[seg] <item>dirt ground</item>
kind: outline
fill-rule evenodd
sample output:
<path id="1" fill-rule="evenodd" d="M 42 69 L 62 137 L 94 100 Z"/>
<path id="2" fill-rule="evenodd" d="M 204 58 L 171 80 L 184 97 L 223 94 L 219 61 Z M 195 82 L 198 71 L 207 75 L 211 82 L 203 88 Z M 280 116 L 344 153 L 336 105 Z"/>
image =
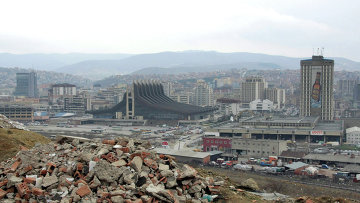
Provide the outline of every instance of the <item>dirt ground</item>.
<path id="1" fill-rule="evenodd" d="M 218 168 L 206 167 L 206 170 L 220 174 L 222 176 L 228 177 L 234 184 L 239 184 L 243 181 L 250 178 L 254 179 L 257 183 L 260 189 L 270 193 L 275 191 L 282 194 L 287 195 L 291 197 L 296 199 L 304 196 L 311 197 L 318 200 L 313 202 L 336 202 L 335 199 L 339 197 L 340 202 L 344 202 L 341 200 L 345 200 L 346 202 L 360 202 L 360 193 L 339 189 L 324 187 L 317 186 L 313 185 L 307 185 L 293 182 L 285 180 L 271 176 L 263 176 L 252 173 L 231 170 Z M 347 201 L 346 200 L 351 200 Z"/>
<path id="2" fill-rule="evenodd" d="M 12 129 L 0 128 L 0 162 L 12 157 L 20 150 L 20 146 L 23 146 L 27 148 L 31 148 L 37 143 L 45 144 L 46 143 L 50 142 L 50 140 L 39 134 L 34 132 L 15 129 Z"/>

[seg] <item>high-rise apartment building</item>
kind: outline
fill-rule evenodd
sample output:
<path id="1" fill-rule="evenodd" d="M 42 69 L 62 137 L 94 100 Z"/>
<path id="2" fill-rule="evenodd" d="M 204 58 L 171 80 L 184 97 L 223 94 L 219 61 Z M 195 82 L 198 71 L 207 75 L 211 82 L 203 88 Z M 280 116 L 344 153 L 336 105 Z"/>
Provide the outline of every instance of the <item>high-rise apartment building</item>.
<path id="1" fill-rule="evenodd" d="M 360 83 L 358 84 L 356 84 L 354 88 L 353 97 L 354 100 L 356 101 L 360 101 Z"/>
<path id="2" fill-rule="evenodd" d="M 323 120 L 334 120 L 334 97 L 333 92 L 334 70 L 334 60 L 326 59 L 320 55 L 318 56 L 312 56 L 312 59 L 305 60 L 301 60 L 301 70 L 300 87 L 301 91 L 300 108 L 300 116 L 319 116 Z"/>
<path id="3" fill-rule="evenodd" d="M 49 102 L 54 103 L 56 103 L 58 99 L 62 99 L 65 97 L 69 97 L 76 96 L 77 94 L 77 89 L 75 85 L 66 83 L 62 83 L 62 84 L 53 84 L 49 90 L 48 98 L 49 96 Z"/>
<path id="4" fill-rule="evenodd" d="M 266 87 L 267 89 L 267 84 L 263 78 L 259 77 L 248 77 L 250 78 L 246 78 L 245 82 L 242 82 L 241 89 L 241 101 L 244 102 L 250 102 L 259 99 L 263 100 L 264 98 L 264 92 Z"/>
<path id="5" fill-rule="evenodd" d="M 356 80 L 339 80 L 338 83 L 337 88 L 337 92 L 339 92 L 339 95 L 344 96 L 348 96 L 352 97 L 354 92 L 354 89 L 355 87 L 357 83 L 358 85 L 358 81 Z"/>
<path id="6" fill-rule="evenodd" d="M 213 89 L 203 80 L 198 80 L 194 89 L 194 99 L 193 104 L 199 106 L 213 106 L 214 104 L 214 98 Z"/>
<path id="7" fill-rule="evenodd" d="M 273 102 L 275 107 L 279 109 L 283 107 L 285 104 L 285 91 L 284 89 L 276 88 L 266 88 L 265 91 L 265 99 L 267 99 Z"/>
<path id="8" fill-rule="evenodd" d="M 180 103 L 191 104 L 193 100 L 193 93 L 191 92 L 185 92 L 181 93 L 177 93 L 170 96 L 169 97 L 173 100 Z"/>
<path id="9" fill-rule="evenodd" d="M 32 72 L 28 73 L 16 73 L 16 81 L 17 83 L 16 88 L 14 94 L 16 96 L 23 96 L 32 98 L 36 98 L 38 97 L 37 80 L 37 76 L 35 72 Z"/>

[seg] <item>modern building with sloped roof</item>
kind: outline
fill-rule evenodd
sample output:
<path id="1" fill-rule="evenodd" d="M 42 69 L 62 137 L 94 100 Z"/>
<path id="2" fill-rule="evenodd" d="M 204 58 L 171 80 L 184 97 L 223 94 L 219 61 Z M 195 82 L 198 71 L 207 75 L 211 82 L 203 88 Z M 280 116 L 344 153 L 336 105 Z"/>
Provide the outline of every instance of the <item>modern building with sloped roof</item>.
<path id="1" fill-rule="evenodd" d="M 203 107 L 192 105 L 176 102 L 165 95 L 162 84 L 158 82 L 139 81 L 141 82 L 134 82 L 131 88 L 128 88 L 121 102 L 110 109 L 108 109 L 90 112 L 96 118 L 116 118 L 135 119 L 139 117 L 144 119 L 161 120 L 194 120 L 203 119 L 207 117 L 218 108 L 207 106 L 209 107 Z"/>

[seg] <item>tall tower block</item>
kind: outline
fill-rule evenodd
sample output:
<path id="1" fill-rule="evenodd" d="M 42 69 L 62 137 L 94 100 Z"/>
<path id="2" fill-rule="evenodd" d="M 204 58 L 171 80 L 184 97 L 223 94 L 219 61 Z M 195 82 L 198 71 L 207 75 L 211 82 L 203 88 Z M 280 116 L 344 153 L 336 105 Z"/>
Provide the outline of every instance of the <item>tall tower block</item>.
<path id="1" fill-rule="evenodd" d="M 301 66 L 301 76 L 300 80 L 301 90 L 300 115 L 303 116 L 319 116 L 323 120 L 334 120 L 334 96 L 333 92 L 334 74 L 334 60 L 328 59 L 324 59 L 324 57 L 320 55 L 314 55 L 311 59 L 305 60 L 301 60 L 300 64 Z"/>

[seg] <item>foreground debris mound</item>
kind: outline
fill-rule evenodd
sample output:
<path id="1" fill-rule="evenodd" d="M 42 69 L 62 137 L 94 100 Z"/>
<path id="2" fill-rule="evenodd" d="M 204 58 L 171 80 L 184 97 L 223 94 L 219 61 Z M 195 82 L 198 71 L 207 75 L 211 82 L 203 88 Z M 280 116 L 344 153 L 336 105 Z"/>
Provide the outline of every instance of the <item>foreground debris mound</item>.
<path id="1" fill-rule="evenodd" d="M 57 142 L 39 146 L 27 151 L 21 151 L 12 159 L 0 164 L 0 200 L 10 202 L 22 199 L 41 202 L 49 201 L 68 202 L 139 202 L 208 202 L 216 198 L 219 188 L 224 181 L 220 178 L 204 178 L 198 175 L 196 170 L 190 166 L 177 164 L 171 156 L 162 155 L 158 156 L 155 152 L 147 150 L 150 146 L 148 142 L 122 138 L 114 140 L 100 140 L 86 141 L 75 139 L 61 138 Z"/>
<path id="2" fill-rule="evenodd" d="M 25 124 L 19 123 L 19 122 L 8 119 L 5 115 L 1 114 L 0 115 L 0 128 L 5 128 L 14 129 L 25 130 L 29 131 L 28 130 L 24 125 Z"/>

